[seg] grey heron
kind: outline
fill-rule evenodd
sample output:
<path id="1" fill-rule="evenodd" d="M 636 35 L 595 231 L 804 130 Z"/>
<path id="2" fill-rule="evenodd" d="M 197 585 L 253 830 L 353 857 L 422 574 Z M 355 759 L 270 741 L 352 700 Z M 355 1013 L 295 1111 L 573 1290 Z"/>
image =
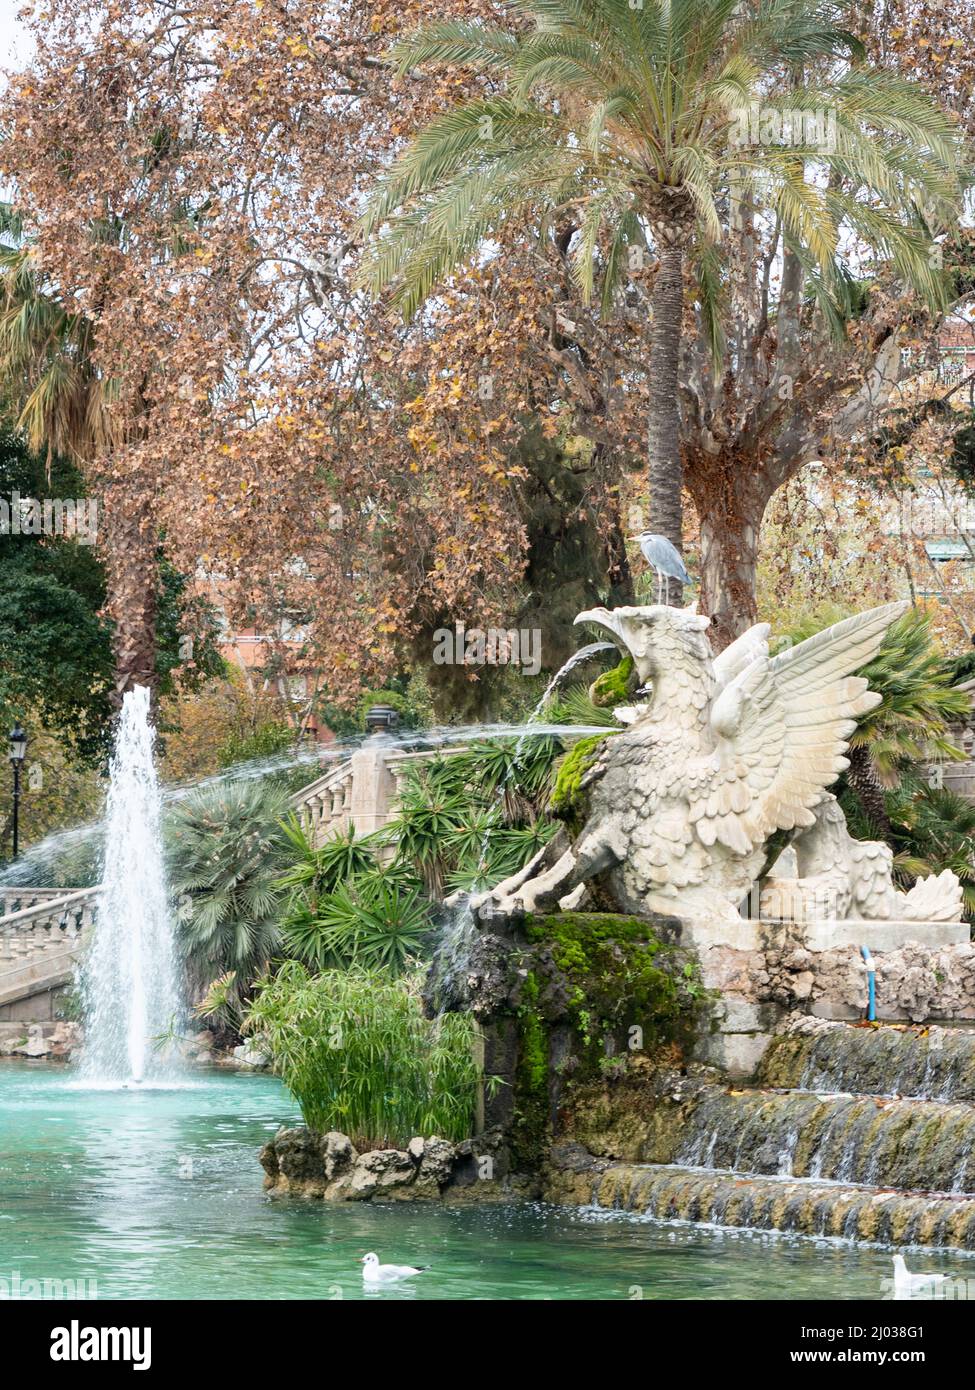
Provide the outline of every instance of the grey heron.
<path id="1" fill-rule="evenodd" d="M 644 557 L 654 570 L 657 577 L 657 600 L 659 604 L 666 599 L 668 592 L 668 582 L 671 577 L 687 585 L 691 580 L 680 555 L 671 542 L 660 534 L 645 531 L 636 537 Z"/>

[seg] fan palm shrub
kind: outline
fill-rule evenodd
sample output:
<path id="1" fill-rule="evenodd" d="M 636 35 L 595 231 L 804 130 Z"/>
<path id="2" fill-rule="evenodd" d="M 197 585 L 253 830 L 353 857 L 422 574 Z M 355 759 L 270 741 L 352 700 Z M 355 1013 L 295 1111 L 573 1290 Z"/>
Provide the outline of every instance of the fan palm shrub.
<path id="1" fill-rule="evenodd" d="M 414 1135 L 437 1135 L 456 1141 L 469 1137 L 473 1124 L 478 1071 L 474 1058 L 475 1026 L 467 1014 L 449 1014 L 433 1021 L 424 1016 L 419 976 L 394 978 L 385 971 L 358 968 L 314 974 L 298 961 L 288 961 L 261 983 L 249 1007 L 244 1030 L 260 1035 L 270 1049 L 273 1067 L 298 1101 L 306 1124 L 318 1133 L 336 1129 L 349 1135 L 358 1149 L 406 1145 Z"/>
<path id="2" fill-rule="evenodd" d="M 900 877 L 909 884 L 921 877 L 950 869 L 962 883 L 966 915 L 970 921 L 975 919 L 975 803 L 943 788 L 935 788 L 905 779 L 897 793 L 887 797 L 896 868 Z"/>
<path id="3" fill-rule="evenodd" d="M 313 907 L 295 903 L 281 924 L 284 950 L 316 970 L 357 966 L 399 973 L 422 954 L 427 943 L 431 924 L 428 903 L 417 887 L 411 887 L 386 874 L 364 874 L 339 883 Z"/>
<path id="4" fill-rule="evenodd" d="M 969 696 L 952 684 L 950 667 L 945 662 L 934 633 L 932 616 L 922 608 L 911 608 L 889 627 L 876 658 L 858 672 L 880 698 L 878 705 L 860 717 L 849 741 L 849 767 L 840 784 L 849 787 L 861 807 L 867 832 L 888 838 L 891 830 L 884 792 L 896 788 L 915 765 L 935 759 L 949 761 L 964 757 L 951 739 L 948 724 L 969 712 Z M 792 629 L 784 640 L 791 645 L 805 640 L 827 626 L 851 615 L 828 602 Z"/>
<path id="5" fill-rule="evenodd" d="M 950 868 L 962 882 L 968 916 L 975 908 L 975 805 L 933 784 L 926 763 L 964 758 L 950 736 L 948 724 L 969 712 L 970 695 L 953 684 L 953 666 L 945 662 L 934 635 L 932 616 L 922 609 L 910 609 L 889 628 L 876 658 L 858 673 L 880 697 L 880 703 L 860 717 L 849 741 L 849 767 L 838 785 L 839 798 L 852 833 L 859 838 L 883 837 L 895 851 L 895 872 L 907 888 L 918 878 Z M 789 635 L 799 642 L 848 614 L 827 605 Z"/>
<path id="6" fill-rule="evenodd" d="M 952 685 L 934 634 L 932 614 L 912 607 L 889 628 L 876 658 L 858 673 L 868 681 L 869 688 L 881 696 L 880 704 L 860 718 L 849 744 L 855 756 L 862 749 L 879 785 L 888 788 L 895 786 L 906 765 L 933 757 L 952 759 L 962 756 L 948 735 L 948 723 L 969 713 L 970 695 Z"/>
<path id="7" fill-rule="evenodd" d="M 286 894 L 278 882 L 286 863 L 287 842 L 280 823 L 288 808 L 287 789 L 251 779 L 210 783 L 196 789 L 171 811 L 165 828 L 170 887 L 176 902 L 177 932 L 193 987 L 197 988 L 233 971 L 233 987 L 227 998 L 240 1003 L 281 947 L 279 921 Z"/>
<path id="8" fill-rule="evenodd" d="M 956 127 L 914 86 L 865 64 L 863 47 L 846 29 L 848 6 L 824 0 L 514 0 L 517 28 L 447 18 L 395 44 L 391 55 L 398 72 L 463 67 L 483 77 L 482 92 L 432 121 L 399 156 L 374 189 L 362 225 L 371 242 L 361 268 L 361 281 L 376 294 L 391 286 L 393 300 L 409 318 L 435 289 L 518 216 L 570 231 L 572 271 L 583 300 L 593 297 L 600 262 L 602 309 L 608 313 L 627 268 L 630 250 L 651 236 L 658 263 L 653 285 L 648 399 L 650 526 L 681 549 L 681 460 L 678 380 L 687 267 L 697 275 L 696 296 L 716 357 L 720 354 L 721 269 L 717 249 L 739 209 L 768 214 L 839 334 L 849 291 L 839 248 L 851 238 L 876 250 L 932 303 L 942 303 L 943 289 L 931 250 L 931 222 L 947 225 L 957 214 L 964 145 Z M 772 104 L 804 119 L 829 112 L 836 138 L 759 144 L 739 139 L 743 112 Z M 680 585 L 672 584 L 669 598 L 679 603 Z"/>

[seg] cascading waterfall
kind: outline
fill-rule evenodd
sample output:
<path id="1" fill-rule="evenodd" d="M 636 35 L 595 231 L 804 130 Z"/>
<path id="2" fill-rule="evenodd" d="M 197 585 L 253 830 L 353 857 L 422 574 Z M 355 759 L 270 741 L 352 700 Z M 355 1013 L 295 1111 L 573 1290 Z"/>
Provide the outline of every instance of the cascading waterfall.
<path id="1" fill-rule="evenodd" d="M 806 1018 L 775 1037 L 767 1050 L 758 1076 L 759 1086 L 779 1089 L 704 1087 L 666 1122 L 651 1130 L 630 1161 L 608 1165 L 595 1179 L 591 1201 L 663 1218 L 906 1245 L 950 1246 L 975 1251 L 975 1032 L 944 1027 L 864 1029 Z"/>
<path id="2" fill-rule="evenodd" d="M 975 1201 L 966 1198 L 841 1186 L 819 1182 L 686 1169 L 663 1166 L 622 1164 L 610 1166 L 596 1179 L 591 1199 L 595 1205 L 651 1215 L 659 1219 L 688 1221 L 822 1237 L 834 1237 L 899 1245 L 947 1246 L 975 1251 Z"/>
<path id="3" fill-rule="evenodd" d="M 438 932 L 427 988 L 432 1007 L 439 1013 L 466 1006 L 463 983 L 471 968 L 472 954 L 479 936 L 478 926 L 468 904 L 466 900 L 445 910 Z"/>
<path id="4" fill-rule="evenodd" d="M 180 1004 L 175 946 L 164 875 L 161 833 L 161 797 L 154 761 L 154 732 L 150 719 L 150 692 L 138 685 L 125 695 L 115 734 L 106 819 L 103 889 L 92 946 L 82 969 L 81 983 L 85 1023 L 84 1079 L 99 1082 L 139 1082 L 164 1076 L 171 1066 L 153 1041 L 170 1031 L 179 1018 Z"/>
<path id="5" fill-rule="evenodd" d="M 975 1033 L 934 1027 L 921 1029 L 903 1028 L 856 1029 L 820 1021 L 803 1020 L 802 1026 L 785 1031 L 773 1039 L 763 1059 L 759 1079 L 762 1086 L 836 1092 L 865 1093 L 975 1104 Z"/>
<path id="6" fill-rule="evenodd" d="M 516 766 L 521 754 L 525 740 L 534 730 L 534 726 L 538 724 L 550 698 L 567 676 L 579 665 L 590 660 L 601 652 L 614 649 L 614 643 L 598 641 L 584 646 L 571 655 L 558 671 L 553 675 L 531 713 L 515 748 L 514 762 Z"/>
<path id="7" fill-rule="evenodd" d="M 762 1175 L 782 1174 L 843 1183 L 861 1183 L 904 1189 L 946 1192 L 965 1191 L 957 1186 L 964 1160 L 975 1145 L 975 1111 L 971 1106 L 850 1095 L 822 1097 L 814 1093 L 717 1092 L 704 1096 L 688 1117 L 672 1160 L 687 1166 L 707 1166 L 715 1169 Z"/>

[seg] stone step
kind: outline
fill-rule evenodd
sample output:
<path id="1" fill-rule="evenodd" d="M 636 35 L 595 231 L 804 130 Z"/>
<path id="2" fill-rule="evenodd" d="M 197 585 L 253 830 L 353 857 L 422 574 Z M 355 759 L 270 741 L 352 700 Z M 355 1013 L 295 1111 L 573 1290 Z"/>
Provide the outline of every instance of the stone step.
<path id="1" fill-rule="evenodd" d="M 932 1025 L 900 1028 L 888 1025 L 858 1027 L 804 1017 L 774 1037 L 763 1057 L 757 1079 L 760 1086 L 826 1091 L 841 1091 L 975 1104 L 975 1031 Z"/>
<path id="2" fill-rule="evenodd" d="M 702 1093 L 673 1132 L 668 1149 L 639 1155 L 670 1163 L 745 1174 L 802 1177 L 910 1191 L 975 1194 L 975 1106 L 923 1100 L 889 1100 L 874 1096 L 822 1094 L 802 1091 L 724 1091 L 713 1088 Z"/>
<path id="3" fill-rule="evenodd" d="M 671 1165 L 607 1164 L 592 1159 L 588 1167 L 574 1156 L 574 1162 L 561 1166 L 556 1152 L 546 1177 L 545 1199 L 640 1213 L 664 1220 L 677 1220 L 822 1237 L 840 1237 L 898 1245 L 948 1247 L 975 1251 L 975 1196 L 949 1196 L 826 1183 L 812 1179 L 749 1177 Z"/>

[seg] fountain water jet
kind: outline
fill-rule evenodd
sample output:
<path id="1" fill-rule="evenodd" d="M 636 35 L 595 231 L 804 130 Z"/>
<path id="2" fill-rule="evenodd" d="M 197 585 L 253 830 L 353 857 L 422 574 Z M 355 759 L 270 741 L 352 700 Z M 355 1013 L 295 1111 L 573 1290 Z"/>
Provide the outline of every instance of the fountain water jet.
<path id="1" fill-rule="evenodd" d="M 82 1071 L 86 1081 L 137 1082 L 166 1073 L 168 1063 L 153 1052 L 152 1039 L 170 1030 L 180 1011 L 176 954 L 164 874 L 161 835 L 161 796 L 153 758 L 154 732 L 150 719 L 150 699 L 147 687 L 138 686 L 125 694 L 115 736 L 106 819 L 104 886 L 94 939 L 81 973 L 86 1045 Z"/>

